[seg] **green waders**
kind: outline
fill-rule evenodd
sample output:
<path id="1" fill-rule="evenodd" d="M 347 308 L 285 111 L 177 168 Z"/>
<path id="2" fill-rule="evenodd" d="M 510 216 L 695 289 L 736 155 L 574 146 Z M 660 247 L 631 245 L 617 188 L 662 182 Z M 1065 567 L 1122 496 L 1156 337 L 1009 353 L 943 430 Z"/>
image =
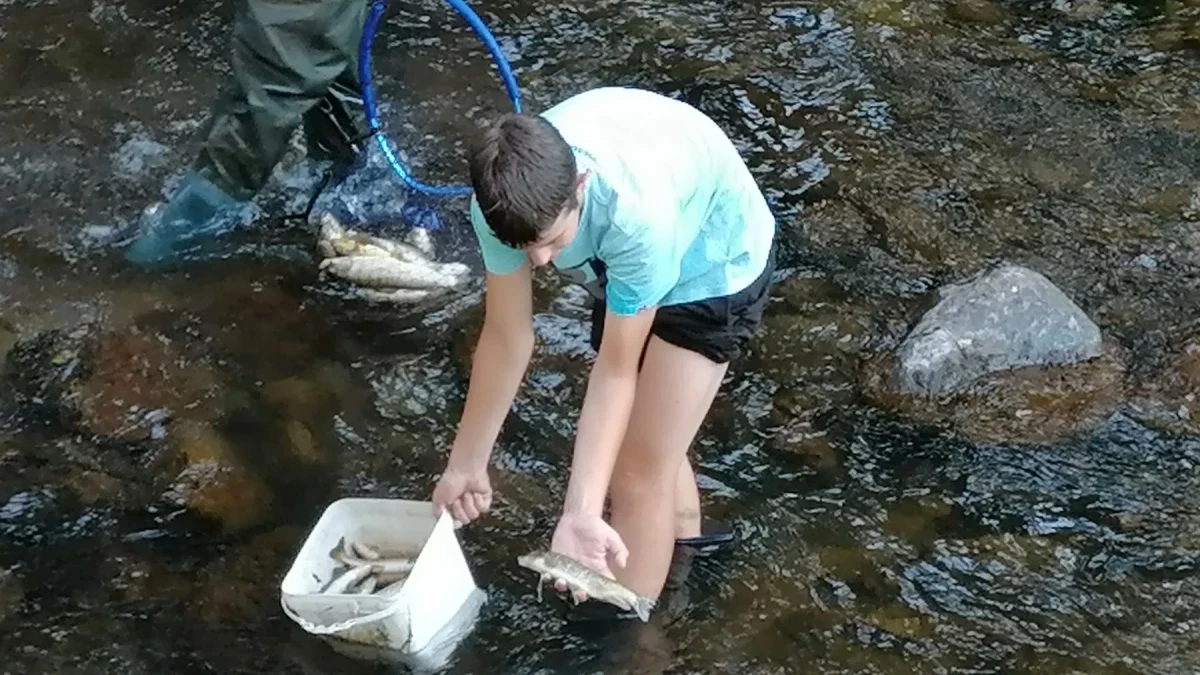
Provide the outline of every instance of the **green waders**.
<path id="1" fill-rule="evenodd" d="M 219 102 L 207 130 L 205 143 L 192 168 L 231 195 L 245 200 L 261 189 L 282 157 L 296 128 L 303 123 L 311 157 L 339 161 L 354 161 L 354 143 L 359 142 L 367 128 L 363 121 L 357 55 L 367 9 L 367 0 L 248 0 L 239 4 L 233 27 L 232 60 L 234 83 L 228 94 Z"/>
<path id="2" fill-rule="evenodd" d="M 295 130 L 303 124 L 310 158 L 330 160 L 345 167 L 356 160 L 366 128 L 357 74 L 357 54 L 366 16 L 367 0 L 245 0 L 238 4 L 234 21 L 232 47 L 233 84 L 215 107 L 204 133 L 205 141 L 189 172 L 164 206 L 142 220 L 138 234 L 126 252 L 126 258 L 137 265 L 168 261 L 201 238 L 213 236 L 231 226 L 230 213 L 261 190 L 285 152 Z"/>

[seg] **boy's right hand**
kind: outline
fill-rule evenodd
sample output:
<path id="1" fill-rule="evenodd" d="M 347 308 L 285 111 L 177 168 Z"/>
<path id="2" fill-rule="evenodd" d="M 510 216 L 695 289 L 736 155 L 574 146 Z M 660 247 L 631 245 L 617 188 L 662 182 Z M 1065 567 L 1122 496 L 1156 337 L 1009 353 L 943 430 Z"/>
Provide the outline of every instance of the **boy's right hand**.
<path id="1" fill-rule="evenodd" d="M 486 468 L 476 469 L 463 469 L 447 466 L 434 489 L 432 497 L 435 517 L 440 517 L 443 512 L 448 510 L 458 526 L 464 525 L 478 518 L 490 509 L 493 494 Z"/>

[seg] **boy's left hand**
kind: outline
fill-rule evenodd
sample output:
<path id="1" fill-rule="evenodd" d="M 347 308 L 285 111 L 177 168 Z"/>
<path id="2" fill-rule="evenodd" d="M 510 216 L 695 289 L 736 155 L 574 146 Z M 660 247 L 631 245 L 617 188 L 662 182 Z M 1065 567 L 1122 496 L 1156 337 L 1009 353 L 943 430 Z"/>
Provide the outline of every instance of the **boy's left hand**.
<path id="1" fill-rule="evenodd" d="M 572 558 L 592 569 L 610 578 L 615 578 L 608 565 L 610 554 L 617 565 L 624 567 L 627 561 L 628 551 L 618 533 L 599 516 L 582 514 L 563 514 L 552 537 L 551 550 Z M 568 590 L 567 584 L 562 579 L 555 579 L 555 588 L 561 592 Z M 588 597 L 582 591 L 574 590 L 575 599 L 581 602 Z"/>

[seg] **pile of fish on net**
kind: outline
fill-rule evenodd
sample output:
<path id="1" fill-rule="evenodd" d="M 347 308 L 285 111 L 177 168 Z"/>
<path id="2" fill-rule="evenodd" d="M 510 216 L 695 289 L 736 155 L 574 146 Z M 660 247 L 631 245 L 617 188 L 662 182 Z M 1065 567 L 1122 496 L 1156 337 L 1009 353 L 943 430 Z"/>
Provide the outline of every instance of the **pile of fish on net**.
<path id="1" fill-rule="evenodd" d="M 409 304 L 424 301 L 462 287 L 470 280 L 471 270 L 467 265 L 460 263 L 441 263 L 436 261 L 433 243 L 428 231 L 419 227 L 412 228 L 405 237 L 405 241 L 397 241 L 373 236 L 344 227 L 333 215 L 326 214 L 321 217 L 317 249 L 323 259 L 319 265 L 320 273 L 327 277 L 334 277 L 354 286 L 352 294 L 364 300 L 383 303 Z"/>
<path id="2" fill-rule="evenodd" d="M 414 566 L 416 559 L 393 552 L 381 551 L 362 543 L 349 542 L 343 537 L 330 552 L 330 556 L 341 564 L 329 582 L 319 590 L 323 594 L 373 594 L 385 597 L 393 597 L 400 591 Z"/>

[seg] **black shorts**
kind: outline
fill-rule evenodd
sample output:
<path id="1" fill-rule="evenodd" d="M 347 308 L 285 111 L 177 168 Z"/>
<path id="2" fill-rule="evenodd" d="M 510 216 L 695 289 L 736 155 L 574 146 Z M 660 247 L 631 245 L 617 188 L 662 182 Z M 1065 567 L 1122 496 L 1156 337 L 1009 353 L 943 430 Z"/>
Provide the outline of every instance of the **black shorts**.
<path id="1" fill-rule="evenodd" d="M 738 357 L 760 326 L 775 269 L 775 247 L 772 246 L 764 271 L 747 288 L 730 295 L 687 303 L 658 307 L 650 333 L 671 344 L 700 354 L 716 363 L 726 363 Z M 591 345 L 598 353 L 607 309 L 603 302 L 593 300 Z M 646 346 L 641 353 L 644 360 Z"/>

